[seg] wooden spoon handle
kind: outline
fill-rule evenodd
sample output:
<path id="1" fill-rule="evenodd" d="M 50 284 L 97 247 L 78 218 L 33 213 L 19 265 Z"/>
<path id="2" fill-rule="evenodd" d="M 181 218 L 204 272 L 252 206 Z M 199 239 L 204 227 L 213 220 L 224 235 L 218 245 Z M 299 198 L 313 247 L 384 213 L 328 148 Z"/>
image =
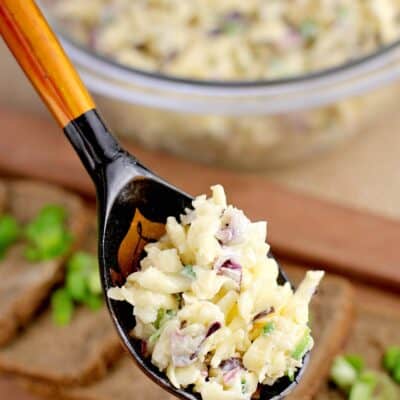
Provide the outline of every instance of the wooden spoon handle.
<path id="1" fill-rule="evenodd" d="M 64 128 L 68 123 L 95 107 L 93 100 L 83 84 L 79 76 L 70 62 L 37 6 L 33 0 L 0 0 L 0 33 L 27 76 L 60 125 Z"/>

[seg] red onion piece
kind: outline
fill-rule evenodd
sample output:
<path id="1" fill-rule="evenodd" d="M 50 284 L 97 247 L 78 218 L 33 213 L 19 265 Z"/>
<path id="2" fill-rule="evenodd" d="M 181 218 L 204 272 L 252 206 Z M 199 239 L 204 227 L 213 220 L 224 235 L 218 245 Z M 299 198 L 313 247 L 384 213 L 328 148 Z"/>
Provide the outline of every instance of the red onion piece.
<path id="1" fill-rule="evenodd" d="M 274 312 L 274 307 L 270 307 L 270 308 L 260 312 L 253 317 L 253 321 L 255 321 L 264 317 Z"/>
<path id="2" fill-rule="evenodd" d="M 147 343 L 145 340 L 141 340 L 140 343 L 140 352 L 143 357 L 147 357 L 148 356 L 148 352 Z"/>
<path id="3" fill-rule="evenodd" d="M 225 245 L 229 244 L 232 245 L 242 243 L 245 239 L 247 228 L 249 221 L 246 217 L 242 211 L 234 208 L 227 208 L 224 212 L 221 218 L 221 229 L 217 232 L 216 237 L 220 242 L 221 244 Z"/>
<path id="4" fill-rule="evenodd" d="M 230 371 L 236 368 L 242 368 L 242 361 L 240 358 L 236 357 L 231 357 L 231 358 L 221 361 L 219 368 L 220 368 L 223 373 L 229 372 Z"/>
<path id="5" fill-rule="evenodd" d="M 223 374 L 223 380 L 225 384 L 227 384 L 232 381 L 235 377 L 237 373 L 239 373 L 243 368 L 242 362 L 241 358 L 233 357 L 226 360 L 223 360 L 220 365 L 220 368 Z"/>
<path id="6" fill-rule="evenodd" d="M 224 374 L 223 375 L 223 380 L 225 384 L 228 384 L 235 378 L 236 374 L 240 372 L 242 368 L 238 367 Z"/>
<path id="7" fill-rule="evenodd" d="M 221 323 L 219 322 L 214 322 L 214 323 L 209 326 L 211 327 L 209 327 L 205 337 L 207 337 L 206 338 L 210 336 L 214 333 L 221 328 Z"/>
<path id="8" fill-rule="evenodd" d="M 192 364 L 196 362 L 200 346 L 204 339 L 204 335 L 193 337 L 184 333 L 179 330 L 177 330 L 171 334 L 170 342 L 171 348 L 172 362 L 175 367 L 184 367 Z"/>
<path id="9" fill-rule="evenodd" d="M 222 257 L 215 263 L 214 267 L 217 271 L 217 274 L 225 276 L 233 280 L 240 286 L 242 278 L 242 266 L 236 261 L 232 258 L 228 256 L 229 257 Z"/>

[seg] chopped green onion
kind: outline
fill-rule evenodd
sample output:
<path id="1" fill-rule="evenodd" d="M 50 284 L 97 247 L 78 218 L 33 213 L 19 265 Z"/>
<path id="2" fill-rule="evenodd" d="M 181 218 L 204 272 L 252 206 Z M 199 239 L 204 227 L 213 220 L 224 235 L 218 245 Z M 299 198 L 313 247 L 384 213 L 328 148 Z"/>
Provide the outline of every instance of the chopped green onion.
<path id="1" fill-rule="evenodd" d="M 346 391 L 348 391 L 351 387 L 356 381 L 358 376 L 358 372 L 350 362 L 346 358 L 342 356 L 337 356 L 332 365 L 330 376 L 331 380 L 340 388 Z"/>
<path id="2" fill-rule="evenodd" d="M 309 348 L 312 339 L 308 330 L 306 333 L 297 345 L 294 350 L 292 354 L 292 357 L 296 360 L 300 360 Z"/>
<path id="3" fill-rule="evenodd" d="M 176 310 L 174 310 L 170 309 L 166 311 L 166 315 L 170 318 L 167 319 L 173 318 L 177 314 Z"/>
<path id="4" fill-rule="evenodd" d="M 152 334 L 149 338 L 149 342 L 150 344 L 154 344 L 159 338 L 161 334 L 161 330 L 160 329 L 156 329 L 158 330 Z"/>
<path id="5" fill-rule="evenodd" d="M 176 311 L 174 310 L 165 310 L 164 308 L 160 308 L 157 313 L 157 316 L 155 321 L 153 324 L 156 329 L 160 329 L 164 324 L 166 322 L 170 319 L 174 317 L 176 315 Z"/>
<path id="6" fill-rule="evenodd" d="M 67 267 L 66 287 L 73 299 L 78 302 L 83 302 L 87 304 L 96 304 L 100 301 L 92 299 L 101 294 L 101 285 L 98 270 L 98 265 L 96 257 L 89 253 L 81 252 L 74 253 L 68 262 Z"/>
<path id="7" fill-rule="evenodd" d="M 386 374 L 377 372 L 377 383 L 376 387 L 374 391 L 374 400 L 399 400 L 399 390 L 397 386 Z"/>
<path id="8" fill-rule="evenodd" d="M 275 325 L 273 321 L 269 321 L 271 322 L 268 322 L 263 326 L 262 331 L 263 335 L 266 336 L 273 332 L 275 329 Z"/>
<path id="9" fill-rule="evenodd" d="M 366 383 L 357 381 L 350 389 L 349 400 L 372 400 L 372 396 L 374 387 Z"/>
<path id="10" fill-rule="evenodd" d="M 15 218 L 9 215 L 3 215 L 0 219 L 0 258 L 2 258 L 7 250 L 18 238 L 20 234 L 20 228 Z"/>
<path id="11" fill-rule="evenodd" d="M 28 224 L 25 229 L 25 236 L 28 242 L 28 243 L 25 253 L 26 258 L 31 261 L 40 261 L 55 258 L 66 253 L 70 246 L 72 238 L 65 226 L 66 218 L 66 211 L 61 207 L 53 205 L 47 205 L 38 214 L 35 219 Z"/>
<path id="12" fill-rule="evenodd" d="M 157 329 L 159 329 L 161 326 L 165 316 L 165 310 L 164 308 L 160 308 L 157 312 L 157 316 L 155 321 L 154 323 L 154 327 Z"/>
<path id="13" fill-rule="evenodd" d="M 87 285 L 85 280 L 79 272 L 79 271 L 68 270 L 67 272 L 65 285 L 66 289 L 73 300 L 79 302 L 83 302 L 88 297 L 89 293 Z"/>
<path id="14" fill-rule="evenodd" d="M 156 329 L 156 330 L 149 338 L 149 342 L 153 344 L 157 341 L 161 334 L 161 331 L 163 326 L 168 320 L 176 316 L 176 311 L 174 310 L 166 310 L 163 308 L 159 308 L 157 312 L 157 318 L 153 324 Z"/>
<path id="15" fill-rule="evenodd" d="M 355 369 L 358 374 L 360 374 L 364 368 L 364 361 L 362 357 L 358 355 L 353 354 L 349 354 L 344 356 L 345 360 Z"/>
<path id="16" fill-rule="evenodd" d="M 67 213 L 64 207 L 58 205 L 54 205 L 50 204 L 43 207 L 40 212 L 39 215 L 42 223 L 47 224 L 58 223 L 66 221 Z"/>
<path id="17" fill-rule="evenodd" d="M 247 392 L 247 382 L 245 378 L 242 378 L 241 381 L 241 390 L 242 394 L 248 393 Z"/>
<path id="18" fill-rule="evenodd" d="M 102 288 L 100 280 L 99 273 L 97 269 L 97 264 L 96 266 L 96 270 L 91 272 L 87 278 L 88 288 L 89 286 L 89 291 L 94 294 L 101 294 L 102 292 Z"/>
<path id="19" fill-rule="evenodd" d="M 56 324 L 60 326 L 64 326 L 68 324 L 72 317 L 74 309 L 73 301 L 66 289 L 63 288 L 56 290 L 53 294 L 51 298 L 51 307 L 53 320 Z"/>
<path id="20" fill-rule="evenodd" d="M 392 373 L 392 377 L 395 382 L 399 384 L 400 384 L 400 362 L 399 362 L 394 369 Z"/>
<path id="21" fill-rule="evenodd" d="M 365 371 L 359 376 L 359 380 L 366 383 L 370 384 L 372 386 L 376 386 L 378 379 L 378 374 L 373 371 Z"/>
<path id="22" fill-rule="evenodd" d="M 314 20 L 310 19 L 306 19 L 300 24 L 299 31 L 301 35 L 304 39 L 308 40 L 312 39 L 316 37 L 318 33 L 318 26 L 316 22 Z"/>
<path id="23" fill-rule="evenodd" d="M 293 369 L 292 369 L 288 371 L 287 370 L 286 375 L 291 382 L 293 382 L 295 378 L 295 373 Z"/>
<path id="24" fill-rule="evenodd" d="M 181 271 L 181 274 L 191 279 L 196 279 L 196 274 L 194 270 L 192 265 L 185 265 Z"/>
<path id="25" fill-rule="evenodd" d="M 385 352 L 383 358 L 383 365 L 386 370 L 390 373 L 392 373 L 395 369 L 397 365 L 400 365 L 400 347 L 396 346 L 390 346 Z"/>
<path id="26" fill-rule="evenodd" d="M 385 352 L 383 358 L 383 365 L 385 369 L 386 369 L 393 379 L 396 382 L 400 384 L 400 347 L 398 346 L 390 346 Z"/>
<path id="27" fill-rule="evenodd" d="M 169 320 L 175 316 L 177 311 L 173 310 L 169 309 L 170 310 L 165 310 L 164 308 L 160 308 L 157 312 L 157 316 L 155 321 L 153 325 L 156 330 L 150 337 L 149 339 L 150 343 L 154 343 L 159 337 L 161 333 L 163 325 Z"/>
<path id="28" fill-rule="evenodd" d="M 387 375 L 376 371 L 369 371 L 363 372 L 364 362 L 360 356 L 356 355 L 343 355 L 335 358 L 330 375 L 331 379 L 343 392 L 348 394 L 348 400 L 397 400 L 400 396 L 396 386 Z M 400 365 L 399 367 L 399 378 L 400 376 Z"/>
<path id="29" fill-rule="evenodd" d="M 93 311 L 99 310 L 102 306 L 103 304 L 103 300 L 102 296 L 93 294 L 89 294 L 83 301 L 85 305 L 86 305 Z"/>
<path id="30" fill-rule="evenodd" d="M 350 390 L 349 400 L 372 400 L 372 396 L 377 385 L 378 380 L 377 379 L 377 375 L 372 372 L 364 372 L 359 378 L 353 385 Z"/>
<path id="31" fill-rule="evenodd" d="M 98 272 L 98 265 L 97 258 L 93 254 L 86 252 L 82 251 L 78 251 L 72 255 L 68 262 L 68 269 L 81 272 L 81 273 L 88 274 L 92 272 Z"/>
<path id="32" fill-rule="evenodd" d="M 73 311 L 74 303 L 83 304 L 94 311 L 100 309 L 103 304 L 103 299 L 101 293 L 101 286 L 98 271 L 98 265 L 96 257 L 89 253 L 84 252 L 80 252 L 74 253 L 68 261 L 66 269 L 66 278 L 64 288 L 60 289 L 61 293 L 56 296 L 54 301 L 56 301 L 67 303 L 67 297 Z M 61 316 L 59 317 L 54 317 L 55 321 L 62 320 L 60 324 L 64 325 L 68 323 L 72 316 L 72 312 L 69 318 Z M 60 311 L 60 314 L 63 315 L 68 313 Z M 62 299 L 61 300 L 57 300 L 58 296 Z M 58 309 L 55 305 L 54 310 Z"/>

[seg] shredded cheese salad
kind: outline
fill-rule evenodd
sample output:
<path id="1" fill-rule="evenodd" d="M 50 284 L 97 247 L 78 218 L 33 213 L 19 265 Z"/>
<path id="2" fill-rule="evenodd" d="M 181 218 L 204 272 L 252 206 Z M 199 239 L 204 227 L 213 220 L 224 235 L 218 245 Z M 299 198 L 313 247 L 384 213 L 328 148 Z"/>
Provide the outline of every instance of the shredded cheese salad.
<path id="1" fill-rule="evenodd" d="M 193 209 L 187 210 L 179 222 L 173 217 L 167 218 L 166 233 L 158 242 L 149 244 L 145 248 L 147 255 L 141 262 L 141 270 L 130 275 L 123 286 L 110 289 L 107 295 L 115 300 L 126 301 L 132 304 L 136 325 L 132 333 L 135 338 L 141 340 L 151 361 L 160 371 L 164 371 L 173 385 L 178 388 L 190 387 L 205 400 L 250 399 L 259 383 L 271 385 L 284 375 L 292 379 L 302 365 L 303 357 L 313 346 L 313 341 L 308 323 L 308 311 L 309 303 L 324 273 L 320 271 L 309 271 L 294 293 L 289 283 L 278 285 L 278 266 L 274 259 L 267 257 L 269 246 L 266 242 L 266 222 L 251 222 L 241 210 L 227 204 L 224 189 L 218 184 L 212 188 L 212 197 L 202 195 L 193 200 Z"/>
<path id="2" fill-rule="evenodd" d="M 335 66 L 374 51 L 379 47 L 398 39 L 400 35 L 400 0 L 163 0 L 44 0 L 51 8 L 60 25 L 70 36 L 101 54 L 114 59 L 124 65 L 181 77 L 225 80 L 279 78 L 298 75 Z"/>

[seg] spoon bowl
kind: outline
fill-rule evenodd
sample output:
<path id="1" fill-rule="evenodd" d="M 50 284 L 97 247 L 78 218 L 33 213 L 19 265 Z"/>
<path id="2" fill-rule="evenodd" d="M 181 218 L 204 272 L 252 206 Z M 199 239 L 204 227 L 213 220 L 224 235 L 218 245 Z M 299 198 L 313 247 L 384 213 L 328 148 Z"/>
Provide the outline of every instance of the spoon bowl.
<path id="1" fill-rule="evenodd" d="M 130 274 L 140 270 L 140 261 L 144 256 L 143 252 L 144 246 L 148 243 L 156 241 L 164 234 L 166 221 L 169 216 L 173 216 L 179 220 L 185 209 L 192 208 L 193 198 L 156 176 L 126 153 L 109 166 L 110 174 L 117 173 L 119 177 L 118 184 L 110 188 L 103 203 L 104 223 L 99 232 L 100 236 L 99 253 L 103 287 L 106 293 L 112 287 L 123 285 Z M 119 334 L 125 346 L 143 372 L 159 385 L 171 393 L 182 399 L 192 400 L 201 398 L 199 394 L 175 388 L 169 381 L 165 374 L 161 372 L 145 357 L 141 342 L 133 338 L 130 333 L 136 324 L 131 304 L 113 300 L 107 297 L 107 304 L 112 318 Z M 272 386 L 261 386 L 260 391 L 260 399 L 282 399 L 297 385 L 305 369 L 310 355 L 306 354 L 303 361 L 303 367 L 297 371 L 294 381 L 290 381 L 288 377 L 281 378 Z M 279 265 L 279 283 L 283 284 L 289 281 L 283 270 Z"/>
<path id="2" fill-rule="evenodd" d="M 191 208 L 193 198 L 170 185 L 133 160 L 128 154 L 108 167 L 119 173 L 121 164 L 127 165 L 132 162 L 133 170 L 127 167 L 126 179 L 121 179 L 118 187 L 113 188 L 109 193 L 104 205 L 105 220 L 100 232 L 99 255 L 103 286 L 106 293 L 112 287 L 123 285 L 130 274 L 140 270 L 140 261 L 144 256 L 143 252 L 144 246 L 148 243 L 156 241 L 164 234 L 166 221 L 169 216 L 173 216 L 179 220 L 180 216 L 187 208 Z M 131 304 L 113 300 L 107 297 L 107 304 L 114 323 L 125 346 L 133 357 L 140 368 L 154 381 L 168 391 L 182 399 L 195 400 L 201 399 L 199 394 L 175 388 L 169 381 L 165 374 L 161 372 L 144 356 L 141 341 L 133 338 L 130 333 L 136 324 Z M 282 399 L 297 385 L 304 371 L 309 358 L 308 354 L 304 357 L 302 369 L 298 370 L 294 381 L 290 381 L 288 377 L 281 378 L 273 386 L 260 386 L 260 399 Z M 283 284 L 289 281 L 283 270 L 279 267 L 279 283 Z"/>
<path id="3" fill-rule="evenodd" d="M 96 110 L 92 99 L 41 13 L 33 0 L 0 0 L 0 33 L 27 76 L 61 127 L 77 153 L 95 185 L 97 194 L 99 237 L 98 247 L 100 274 L 107 304 L 114 324 L 125 346 L 139 367 L 156 383 L 181 399 L 200 399 L 200 395 L 188 390 L 176 389 L 169 381 L 165 374 L 157 370 L 143 354 L 140 341 L 133 339 L 129 333 L 136 324 L 130 304 L 110 300 L 106 294 L 111 287 L 124 284 L 128 275 L 139 270 L 144 247 L 149 242 L 156 241 L 164 234 L 166 221 L 169 216 L 179 218 L 186 208 L 190 208 L 193 198 L 169 184 L 140 163 L 136 158 L 122 149 Z M 261 399 L 281 399 L 295 387 L 305 369 L 308 358 L 307 353 L 302 367 L 298 370 L 293 382 L 286 377 L 279 379 L 273 386 L 262 386 L 258 394 Z M 280 267 L 279 279 L 281 284 L 289 281 Z"/>

